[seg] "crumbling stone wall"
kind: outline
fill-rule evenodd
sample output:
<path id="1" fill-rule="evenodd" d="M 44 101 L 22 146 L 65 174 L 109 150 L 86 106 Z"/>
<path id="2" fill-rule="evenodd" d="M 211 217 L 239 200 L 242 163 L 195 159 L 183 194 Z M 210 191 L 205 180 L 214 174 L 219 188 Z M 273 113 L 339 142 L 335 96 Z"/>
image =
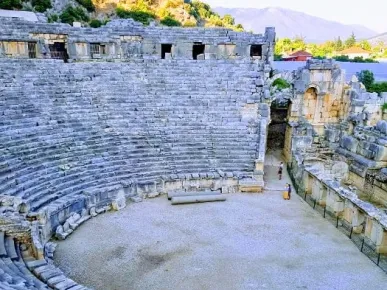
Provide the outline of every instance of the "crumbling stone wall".
<path id="1" fill-rule="evenodd" d="M 285 154 L 291 163 L 291 174 L 300 193 L 308 195 L 327 210 L 343 218 L 355 232 L 362 233 L 369 243 L 374 246 L 377 252 L 386 253 L 387 249 L 387 215 L 384 209 L 387 205 L 386 179 L 385 175 L 387 150 L 387 124 L 382 115 L 381 108 L 384 98 L 375 94 L 367 93 L 355 76 L 347 86 L 344 82 L 344 73 L 331 61 L 319 61 L 313 60 L 308 62 L 306 66 L 295 72 L 294 85 L 294 95 L 292 99 L 292 109 L 299 106 L 299 109 L 291 113 L 295 116 L 289 119 L 289 124 L 292 128 L 290 154 Z"/>

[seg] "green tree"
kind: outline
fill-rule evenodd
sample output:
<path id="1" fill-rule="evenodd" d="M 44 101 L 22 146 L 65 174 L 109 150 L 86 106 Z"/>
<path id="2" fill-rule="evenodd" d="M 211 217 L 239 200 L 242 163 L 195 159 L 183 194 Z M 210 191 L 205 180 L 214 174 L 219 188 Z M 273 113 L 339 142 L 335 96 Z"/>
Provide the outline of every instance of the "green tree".
<path id="1" fill-rule="evenodd" d="M 293 51 L 305 50 L 306 48 L 306 44 L 304 40 L 304 37 L 300 36 L 298 36 L 293 39 L 291 47 Z"/>
<path id="2" fill-rule="evenodd" d="M 22 4 L 20 0 L 1 0 L 0 3 L 0 9 L 5 9 L 9 10 L 16 9 L 20 9 L 22 8 Z"/>
<path id="3" fill-rule="evenodd" d="M 353 32 L 352 32 L 351 36 L 345 41 L 345 47 L 348 48 L 355 46 L 356 42 L 356 38 Z"/>
<path id="4" fill-rule="evenodd" d="M 31 3 L 35 10 L 42 13 L 46 11 L 47 9 L 52 8 L 52 5 L 50 0 L 32 0 L 32 2 Z"/>
<path id="5" fill-rule="evenodd" d="M 285 38 L 281 39 L 278 39 L 276 42 L 275 50 L 275 54 L 279 55 L 290 52 L 292 48 L 292 40 L 289 38 Z"/>
<path id="6" fill-rule="evenodd" d="M 362 70 L 361 72 L 357 73 L 357 76 L 360 82 L 362 82 L 367 90 L 367 91 L 371 88 L 374 83 L 374 75 L 372 71 L 366 70 Z"/>
<path id="7" fill-rule="evenodd" d="M 223 19 L 222 19 L 224 23 L 233 26 L 231 25 L 235 25 L 235 21 L 233 17 L 229 14 L 225 14 L 227 15 L 224 15 Z"/>
<path id="8" fill-rule="evenodd" d="M 95 7 L 92 1 L 93 0 L 76 0 L 77 2 L 85 8 L 86 8 L 88 12 L 93 12 L 95 11 Z"/>
<path id="9" fill-rule="evenodd" d="M 73 7 L 70 5 L 71 6 L 67 6 L 66 8 L 59 17 L 61 21 L 61 22 L 71 24 L 76 21 L 80 21 L 87 22 L 89 21 L 89 18 L 83 8 L 79 7 Z"/>
<path id="10" fill-rule="evenodd" d="M 340 37 L 338 37 L 335 41 L 335 51 L 342 51 L 344 47 L 343 48 L 343 43 Z"/>
<path id="11" fill-rule="evenodd" d="M 372 50 L 372 47 L 370 43 L 366 40 L 362 40 L 359 44 L 360 47 L 365 50 L 370 51 Z"/>

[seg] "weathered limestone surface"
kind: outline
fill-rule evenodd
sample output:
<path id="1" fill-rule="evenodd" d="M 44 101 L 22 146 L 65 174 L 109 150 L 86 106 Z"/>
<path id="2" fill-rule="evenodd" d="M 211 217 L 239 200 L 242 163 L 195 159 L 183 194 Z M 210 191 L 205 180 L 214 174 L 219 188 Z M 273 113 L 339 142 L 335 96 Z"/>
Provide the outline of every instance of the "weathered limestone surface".
<path id="1" fill-rule="evenodd" d="M 1 137 L 2 167 L 10 175 L 2 175 L 1 190 L 4 194 L 21 196 L 35 210 L 51 204 L 57 199 L 79 194 L 94 195 L 100 190 L 117 185 L 114 190 L 134 184 L 143 185 L 143 191 L 151 193 L 159 191 L 154 182 L 161 185 L 170 180 L 209 179 L 220 178 L 219 170 L 228 178 L 251 177 L 258 157 L 257 140 L 261 140 L 259 117 L 243 109 L 249 104 L 260 103 L 262 88 L 255 86 L 255 79 L 260 76 L 264 79 L 264 63 L 239 60 L 197 62 L 172 60 L 167 61 L 140 60 L 121 63 L 83 63 L 65 64 L 59 61 L 44 60 L 24 61 L 0 59 L 0 79 L 4 85 L 0 102 L 4 118 Z"/>

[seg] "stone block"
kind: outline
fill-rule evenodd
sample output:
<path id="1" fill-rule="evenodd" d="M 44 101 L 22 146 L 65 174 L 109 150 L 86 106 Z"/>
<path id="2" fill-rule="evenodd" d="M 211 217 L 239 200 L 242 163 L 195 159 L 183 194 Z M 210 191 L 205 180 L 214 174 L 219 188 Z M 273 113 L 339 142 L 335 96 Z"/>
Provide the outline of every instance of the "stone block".
<path id="1" fill-rule="evenodd" d="M 239 191 L 243 193 L 261 193 L 263 190 L 263 184 L 257 180 L 251 179 L 245 179 L 239 181 Z"/>

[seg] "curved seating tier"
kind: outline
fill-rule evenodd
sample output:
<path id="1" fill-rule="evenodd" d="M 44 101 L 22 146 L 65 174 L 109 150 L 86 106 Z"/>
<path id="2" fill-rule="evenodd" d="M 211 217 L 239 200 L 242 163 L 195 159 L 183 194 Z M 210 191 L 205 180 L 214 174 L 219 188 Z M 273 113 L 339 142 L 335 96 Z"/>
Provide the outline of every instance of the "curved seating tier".
<path id="1" fill-rule="evenodd" d="M 4 232 L 0 232 L 0 289 L 9 290 L 41 290 L 45 289 L 70 290 L 86 290 L 88 289 L 80 285 L 64 276 L 63 272 L 54 266 L 47 263 L 45 259 L 39 260 L 34 259 L 26 245 L 20 245 L 10 236 L 6 236 Z"/>
<path id="2" fill-rule="evenodd" d="M 166 178 L 177 175 L 192 176 L 214 176 L 220 170 L 231 176 L 247 175 L 253 173 L 259 129 L 254 122 L 242 121 L 240 112 L 244 105 L 258 94 L 254 93 L 257 64 L 243 62 L 217 61 L 213 63 L 189 61 L 140 61 L 117 63 L 86 63 L 64 64 L 60 61 L 46 60 L 2 60 L 0 67 L 0 82 L 3 86 L 0 92 L 0 112 L 2 116 L 0 123 L 0 193 L 22 198 L 28 202 L 32 211 L 36 211 L 65 196 L 76 196 L 87 190 L 106 187 L 128 180 L 142 184 L 152 184 L 162 177 Z"/>

